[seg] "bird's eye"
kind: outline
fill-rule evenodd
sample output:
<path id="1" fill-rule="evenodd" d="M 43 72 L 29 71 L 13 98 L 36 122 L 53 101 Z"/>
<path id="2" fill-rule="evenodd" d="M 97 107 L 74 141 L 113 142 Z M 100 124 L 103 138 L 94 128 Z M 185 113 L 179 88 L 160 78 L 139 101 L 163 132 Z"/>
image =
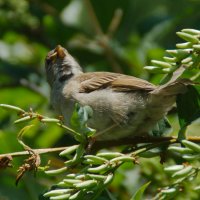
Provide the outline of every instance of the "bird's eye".
<path id="1" fill-rule="evenodd" d="M 50 65 L 51 61 L 51 59 L 50 58 L 46 58 L 46 64 L 49 65 Z"/>
<path id="2" fill-rule="evenodd" d="M 47 55 L 49 56 L 46 58 L 46 64 L 48 65 L 55 62 L 57 57 L 57 52 L 52 53 L 51 55 Z"/>

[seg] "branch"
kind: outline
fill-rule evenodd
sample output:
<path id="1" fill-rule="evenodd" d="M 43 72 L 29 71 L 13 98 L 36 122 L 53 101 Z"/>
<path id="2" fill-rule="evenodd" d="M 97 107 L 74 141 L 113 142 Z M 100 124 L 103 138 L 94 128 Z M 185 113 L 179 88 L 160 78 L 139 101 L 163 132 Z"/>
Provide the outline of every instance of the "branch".
<path id="1" fill-rule="evenodd" d="M 109 42 L 111 35 L 113 35 L 114 32 L 118 26 L 119 23 L 121 19 L 122 12 L 118 9 L 116 10 L 113 18 L 109 27 L 108 34 L 105 34 L 102 29 L 95 13 L 91 3 L 90 0 L 84 0 L 86 8 L 90 17 L 92 25 L 97 35 L 97 41 L 100 46 L 104 49 L 104 53 L 110 63 L 113 68 L 113 71 L 120 73 L 123 73 L 122 69 L 115 57 L 115 55 L 112 48 L 110 47 Z M 117 19 L 116 20 L 114 19 L 117 15 Z"/>
<path id="2" fill-rule="evenodd" d="M 151 143 L 155 145 L 157 144 L 164 143 L 180 143 L 177 139 L 176 137 L 152 137 L 146 136 L 142 137 L 136 136 L 138 137 L 130 138 L 123 138 L 119 140 L 115 140 L 99 141 L 95 141 L 91 147 L 91 152 L 95 152 L 101 149 L 105 148 L 109 148 L 118 146 L 123 145 L 134 145 L 142 143 L 144 144 L 146 143 L 147 144 Z M 42 154 L 56 152 L 62 151 L 66 149 L 68 147 L 56 147 L 56 148 L 36 149 L 32 149 L 30 150 L 37 154 Z M 6 156 L 16 157 L 28 155 L 31 153 L 28 151 L 19 151 L 21 152 L 17 152 L 2 154 L 0 154 L 0 157 L 8 157 Z M 199 143 L 200 143 L 200 137 L 196 136 L 191 136 L 186 139 L 192 142 Z"/>
<path id="3" fill-rule="evenodd" d="M 112 38 L 117 29 L 118 28 L 122 18 L 123 14 L 123 10 L 119 8 L 115 10 L 114 15 L 112 19 L 108 28 L 106 36 L 107 34 L 108 38 Z"/>
<path id="4" fill-rule="evenodd" d="M 114 147 L 122 145 L 134 145 L 142 143 L 144 144 L 146 143 L 150 144 L 149 143 L 157 144 L 163 142 L 170 142 L 172 140 L 174 140 L 173 144 L 174 143 L 180 143 L 180 141 L 176 138 L 178 137 L 163 137 L 139 136 L 135 136 L 137 137 L 129 138 L 124 138 L 117 140 L 98 141 L 97 140 L 93 146 L 92 144 L 91 150 L 95 152 L 101 149 L 110 147 Z M 192 141 L 190 142 L 200 143 L 200 137 L 196 136 L 191 136 L 187 137 L 187 140 Z"/>
<path id="5" fill-rule="evenodd" d="M 0 86 L 0 90 L 2 88 L 15 88 L 19 86 L 23 86 L 23 87 L 27 88 L 37 94 L 38 94 L 45 99 L 48 99 L 48 96 L 40 90 L 40 88 L 35 84 L 29 82 L 28 80 L 24 79 L 20 79 L 19 81 L 15 81 L 8 83 L 2 84 L 1 82 Z"/>
<path id="6" fill-rule="evenodd" d="M 65 150 L 67 147 L 58 147 L 56 148 L 37 149 L 32 149 L 30 150 L 37 154 L 42 154 L 54 152 L 61 151 Z M 30 151 L 20 151 L 22 152 L 17 152 L 2 154 L 0 154 L 0 157 L 8 157 L 6 156 L 17 157 L 27 155 L 31 154 L 30 153 Z"/>
<path id="7" fill-rule="evenodd" d="M 96 33 L 98 34 L 96 35 L 102 36 L 104 35 L 103 31 L 98 20 L 93 8 L 91 3 L 90 0 L 84 0 L 86 8 L 90 17 L 91 22 L 94 28 Z"/>
<path id="8" fill-rule="evenodd" d="M 21 85 L 27 88 L 43 97 L 43 98 L 48 99 L 48 96 L 42 92 L 38 86 L 36 84 L 32 83 L 25 79 L 21 79 L 20 82 Z"/>

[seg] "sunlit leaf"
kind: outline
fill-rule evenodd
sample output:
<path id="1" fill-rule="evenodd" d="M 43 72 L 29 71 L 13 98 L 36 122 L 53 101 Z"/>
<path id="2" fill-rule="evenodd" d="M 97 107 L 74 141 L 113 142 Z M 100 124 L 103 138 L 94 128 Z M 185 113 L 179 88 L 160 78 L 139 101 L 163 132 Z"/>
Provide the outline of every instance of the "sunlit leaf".
<path id="1" fill-rule="evenodd" d="M 145 191 L 151 182 L 148 182 L 146 183 L 140 187 L 132 197 L 130 200 L 143 200 L 143 195 Z"/>

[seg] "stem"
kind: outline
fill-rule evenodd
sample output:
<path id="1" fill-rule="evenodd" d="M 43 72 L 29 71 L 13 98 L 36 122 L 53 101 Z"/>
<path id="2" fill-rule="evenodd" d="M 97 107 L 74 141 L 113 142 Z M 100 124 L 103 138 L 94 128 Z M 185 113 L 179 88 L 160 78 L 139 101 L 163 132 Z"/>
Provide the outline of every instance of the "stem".
<path id="1" fill-rule="evenodd" d="M 112 19 L 108 28 L 107 33 L 108 38 L 112 38 L 117 29 L 118 28 L 122 18 L 123 14 L 123 10 L 119 8 L 115 10 L 114 15 Z"/>
<path id="2" fill-rule="evenodd" d="M 38 94 L 45 99 L 48 99 L 48 95 L 46 94 L 40 89 L 39 88 L 36 84 L 32 83 L 25 79 L 21 79 L 20 82 L 21 85 L 29 89 L 37 94 Z"/>
<path id="3" fill-rule="evenodd" d="M 190 78 L 190 80 L 194 81 L 200 77 L 200 70 L 199 72 Z"/>
<path id="4" fill-rule="evenodd" d="M 139 154 L 147 151 L 151 149 L 153 149 L 159 146 L 167 145 L 175 143 L 177 143 L 177 139 L 173 138 L 175 139 L 172 139 L 168 141 L 159 142 L 155 144 L 151 144 L 146 146 L 146 147 L 140 149 L 134 152 L 135 155 L 139 155 Z"/>
<path id="5" fill-rule="evenodd" d="M 155 143 L 151 145 L 157 145 L 161 143 L 170 143 L 171 140 L 176 140 L 172 143 L 180 143 L 177 139 L 177 137 L 152 137 L 148 136 L 142 137 L 136 136 L 138 137 L 126 138 L 122 138 L 118 140 L 114 140 L 98 141 L 94 142 L 94 145 L 91 147 L 91 151 L 94 152 L 98 151 L 99 150 L 104 148 L 108 148 L 123 145 L 135 145 L 141 143 L 147 143 L 145 144 L 153 143 Z M 200 137 L 196 136 L 190 136 L 186 138 L 186 139 L 192 142 L 199 143 L 200 143 Z"/>
<path id="6" fill-rule="evenodd" d="M 82 138 L 81 134 L 77 132 L 65 125 L 61 123 L 57 123 L 57 125 L 65 129 L 74 137 L 76 137 L 81 140 Z"/>
<path id="7" fill-rule="evenodd" d="M 65 150 L 67 147 L 56 147 L 58 148 L 54 148 L 38 149 L 33 149 L 31 150 L 37 154 L 42 154 L 54 152 L 61 151 Z M 22 152 L 17 152 L 2 154 L 0 154 L 0 157 L 10 156 L 15 157 L 27 155 L 31 154 L 30 153 L 30 151 L 20 151 Z"/>
<path id="8" fill-rule="evenodd" d="M 91 3 L 90 0 L 84 0 L 86 8 L 88 12 L 88 14 L 90 17 L 91 22 L 94 28 L 96 33 L 97 33 L 97 35 L 101 36 L 105 35 L 104 34 L 102 30 L 99 22 L 93 8 Z"/>
<path id="9" fill-rule="evenodd" d="M 107 58 L 107 59 L 110 63 L 113 68 L 113 71 L 120 73 L 122 73 L 122 69 L 115 57 L 115 55 L 112 48 L 110 47 L 109 42 L 110 39 L 112 39 L 108 37 L 110 36 L 105 34 L 104 33 L 102 29 L 95 13 L 91 3 L 90 0 L 84 0 L 86 8 L 88 12 L 88 14 L 91 20 L 92 25 L 96 33 L 97 37 L 97 41 L 100 46 L 104 49 L 104 53 Z M 113 29 L 117 28 L 118 24 L 116 23 L 119 23 L 115 21 L 115 22 L 111 22 L 111 26 L 112 26 L 110 31 L 113 31 Z M 118 13 L 120 13 L 118 9 L 117 15 L 119 16 L 117 20 L 119 21 L 121 18 L 121 14 Z M 114 18 L 116 15 L 115 13 Z M 109 33 L 113 34 L 112 32 Z M 114 21 L 114 19 L 112 20 L 113 21 Z"/>

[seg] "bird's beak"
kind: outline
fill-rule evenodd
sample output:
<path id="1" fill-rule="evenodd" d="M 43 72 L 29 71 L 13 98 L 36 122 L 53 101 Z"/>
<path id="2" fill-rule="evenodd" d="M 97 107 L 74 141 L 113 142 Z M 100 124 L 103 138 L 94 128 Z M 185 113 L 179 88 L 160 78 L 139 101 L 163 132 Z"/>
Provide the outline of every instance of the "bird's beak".
<path id="1" fill-rule="evenodd" d="M 57 45 L 57 46 L 54 51 L 54 54 L 51 56 L 55 56 L 54 55 L 58 57 L 59 58 L 63 59 L 66 55 L 65 50 L 61 45 Z"/>
<path id="2" fill-rule="evenodd" d="M 46 58 L 47 61 L 52 61 L 50 62 L 55 63 L 57 59 L 62 59 L 60 60 L 64 59 L 64 58 L 67 54 L 68 53 L 67 50 L 60 45 L 56 45 L 58 46 L 54 49 L 54 51 L 49 53 L 49 54 Z"/>

